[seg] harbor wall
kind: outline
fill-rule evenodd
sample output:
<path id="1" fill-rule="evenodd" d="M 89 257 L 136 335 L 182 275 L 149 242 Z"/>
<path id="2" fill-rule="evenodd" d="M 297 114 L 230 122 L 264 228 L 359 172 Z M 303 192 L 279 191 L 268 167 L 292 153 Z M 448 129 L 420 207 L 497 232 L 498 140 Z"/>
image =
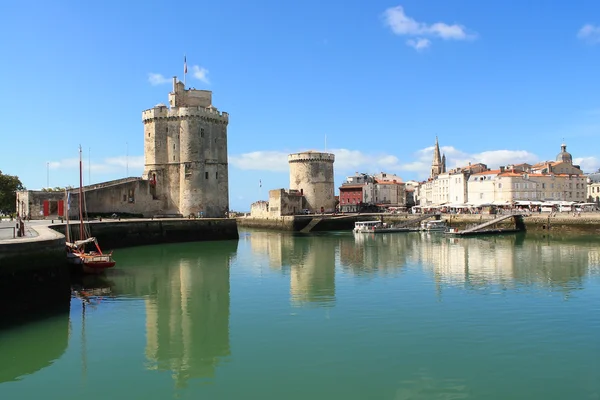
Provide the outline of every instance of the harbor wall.
<path id="1" fill-rule="evenodd" d="M 398 223 L 403 224 L 419 218 L 421 214 L 392 214 L 381 213 L 377 214 L 358 214 L 342 216 L 338 215 L 329 215 L 322 217 L 319 214 L 261 218 L 251 217 L 241 217 L 237 219 L 238 226 L 252 228 L 288 231 L 299 231 L 308 225 L 313 218 L 324 218 L 311 231 L 319 231 L 352 230 L 356 221 L 379 220 L 388 223 Z M 600 233 L 600 213 L 582 213 L 580 217 L 565 213 L 552 216 L 545 214 L 534 214 L 524 217 L 524 221 L 527 231 L 536 231 L 543 232 L 547 230 L 577 233 Z M 451 226 L 460 229 L 465 229 L 494 219 L 504 215 L 474 214 L 444 214 L 440 217 Z M 514 227 L 514 219 L 509 219 L 498 223 L 495 227 L 500 228 L 507 228 Z M 416 222 L 412 225 L 416 227 L 420 223 Z"/>
<path id="2" fill-rule="evenodd" d="M 41 227 L 37 237 L 31 237 L 0 241 L 0 327 L 31 319 L 43 314 L 68 311 L 70 302 L 70 283 L 69 270 L 65 260 L 65 240 L 64 236 L 45 227 Z"/>
<path id="3" fill-rule="evenodd" d="M 89 230 L 91 235 L 97 238 L 102 249 L 106 250 L 143 245 L 199 241 L 226 240 L 235 240 L 239 239 L 236 220 L 232 218 L 206 219 L 171 219 L 104 221 L 96 221 L 83 223 Z M 66 224 L 54 224 L 50 227 L 64 235 L 66 231 Z M 74 237 L 70 239 L 78 239 L 79 225 L 71 224 L 71 233 Z"/>

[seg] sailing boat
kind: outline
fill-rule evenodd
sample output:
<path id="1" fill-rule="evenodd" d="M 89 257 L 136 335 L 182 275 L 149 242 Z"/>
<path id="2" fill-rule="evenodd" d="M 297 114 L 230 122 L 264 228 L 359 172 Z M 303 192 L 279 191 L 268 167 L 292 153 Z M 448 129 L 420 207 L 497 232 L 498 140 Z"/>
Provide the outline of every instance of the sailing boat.
<path id="1" fill-rule="evenodd" d="M 69 213 L 68 211 L 70 204 L 70 193 L 67 193 L 66 245 L 67 255 L 67 260 L 70 264 L 81 265 L 83 273 L 98 274 L 103 272 L 107 269 L 114 267 L 116 263 L 112 257 L 112 252 L 108 253 L 103 253 L 96 238 L 91 236 L 84 226 L 83 217 L 83 210 L 84 206 L 83 197 L 83 189 L 82 150 L 80 145 L 79 152 L 79 163 L 80 181 L 78 201 L 79 203 L 79 240 L 71 242 L 70 237 L 70 229 L 68 217 Z M 94 242 L 96 250 L 87 252 L 86 245 Z"/>

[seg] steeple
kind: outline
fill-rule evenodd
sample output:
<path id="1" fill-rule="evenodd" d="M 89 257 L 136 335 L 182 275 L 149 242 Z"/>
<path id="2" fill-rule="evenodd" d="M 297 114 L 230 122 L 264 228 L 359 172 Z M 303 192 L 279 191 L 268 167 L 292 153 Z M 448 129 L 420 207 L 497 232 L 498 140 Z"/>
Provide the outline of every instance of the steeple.
<path id="1" fill-rule="evenodd" d="M 432 162 L 431 171 L 431 178 L 434 178 L 441 173 L 445 173 L 445 163 L 446 165 L 445 154 L 442 158 L 439 146 L 438 138 L 436 135 L 436 140 L 434 149 L 434 153 Z"/>
<path id="2" fill-rule="evenodd" d="M 436 135 L 436 138 L 434 150 L 434 155 L 432 165 L 440 165 L 441 163 L 441 158 L 439 145 L 438 138 Z"/>

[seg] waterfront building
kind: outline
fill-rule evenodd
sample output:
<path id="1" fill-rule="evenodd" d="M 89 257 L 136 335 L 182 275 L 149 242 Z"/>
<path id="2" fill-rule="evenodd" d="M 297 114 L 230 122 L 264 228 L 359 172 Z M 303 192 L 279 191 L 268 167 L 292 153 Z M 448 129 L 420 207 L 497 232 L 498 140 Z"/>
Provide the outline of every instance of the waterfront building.
<path id="1" fill-rule="evenodd" d="M 487 165 L 480 163 L 473 164 L 469 163 L 469 165 L 442 172 L 434 177 L 431 177 L 422 184 L 419 192 L 420 196 L 420 205 L 427 206 L 435 206 L 451 204 L 464 204 L 468 202 L 468 187 L 467 182 L 472 174 L 488 170 Z"/>
<path id="2" fill-rule="evenodd" d="M 347 177 L 345 182 L 339 187 L 339 208 L 341 212 L 359 212 L 362 204 L 365 202 L 365 198 L 364 189 L 366 184 L 375 182 L 373 176 L 363 173 L 356 172 L 355 175 Z"/>
<path id="3" fill-rule="evenodd" d="M 593 173 L 588 175 L 586 179 L 587 185 L 587 202 L 595 202 L 600 205 L 600 171 Z"/>
<path id="4" fill-rule="evenodd" d="M 373 175 L 356 173 L 354 176 L 347 177 L 346 182 L 340 186 L 340 201 L 339 206 L 341 212 L 359 212 L 365 207 L 406 207 L 407 200 L 406 195 L 406 188 L 402 178 L 397 175 L 383 172 Z"/>

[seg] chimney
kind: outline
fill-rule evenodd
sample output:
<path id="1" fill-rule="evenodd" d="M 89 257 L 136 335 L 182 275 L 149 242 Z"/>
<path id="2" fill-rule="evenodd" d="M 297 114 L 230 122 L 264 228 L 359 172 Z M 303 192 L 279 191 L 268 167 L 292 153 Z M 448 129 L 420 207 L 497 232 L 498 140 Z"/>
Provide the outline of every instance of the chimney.
<path id="1" fill-rule="evenodd" d="M 500 173 L 503 173 L 505 171 L 505 167 L 504 166 L 500 166 L 499 169 L 500 169 Z"/>

